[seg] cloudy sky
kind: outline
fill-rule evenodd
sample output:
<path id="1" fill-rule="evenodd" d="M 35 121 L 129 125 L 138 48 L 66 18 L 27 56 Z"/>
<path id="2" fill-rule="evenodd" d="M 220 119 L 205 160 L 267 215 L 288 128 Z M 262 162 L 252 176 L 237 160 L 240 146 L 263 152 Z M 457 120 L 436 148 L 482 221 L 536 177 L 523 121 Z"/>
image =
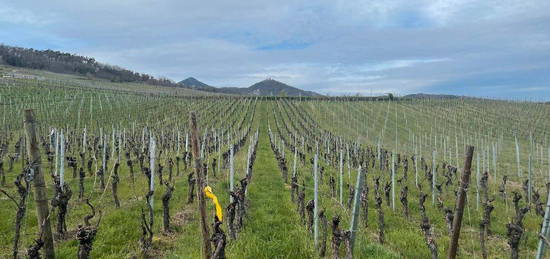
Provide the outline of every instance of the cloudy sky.
<path id="1" fill-rule="evenodd" d="M 367 95 L 391 92 L 402 95 L 416 92 L 457 94 L 510 99 L 550 100 L 550 0 L 332 0 L 298 1 L 284 0 L 270 1 L 248 0 L 229 1 L 151 0 L 64 0 L 60 1 L 0 0 L 0 43 L 39 49 L 54 49 L 94 57 L 99 61 L 178 81 L 191 76 L 215 86 L 248 86 L 260 80 L 270 77 L 304 89 L 332 95 L 361 93 Z"/>

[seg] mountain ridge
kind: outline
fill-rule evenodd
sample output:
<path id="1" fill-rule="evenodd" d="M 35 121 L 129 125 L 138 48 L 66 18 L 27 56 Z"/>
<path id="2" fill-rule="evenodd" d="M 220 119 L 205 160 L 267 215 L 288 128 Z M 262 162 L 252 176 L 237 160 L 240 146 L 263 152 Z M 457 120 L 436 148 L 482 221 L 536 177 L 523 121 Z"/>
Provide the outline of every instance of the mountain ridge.
<path id="1" fill-rule="evenodd" d="M 256 83 L 248 87 L 220 87 L 218 88 L 204 83 L 192 77 L 186 79 L 179 82 L 182 86 L 198 90 L 217 92 L 229 94 L 244 95 L 267 96 L 322 96 L 322 95 L 312 91 L 308 91 L 297 88 L 273 79 L 269 78 Z"/>
<path id="2" fill-rule="evenodd" d="M 179 85 L 185 86 L 185 87 L 197 90 L 207 91 L 214 92 L 218 92 L 216 87 L 214 87 L 200 81 L 193 77 L 189 77 L 177 83 Z"/>

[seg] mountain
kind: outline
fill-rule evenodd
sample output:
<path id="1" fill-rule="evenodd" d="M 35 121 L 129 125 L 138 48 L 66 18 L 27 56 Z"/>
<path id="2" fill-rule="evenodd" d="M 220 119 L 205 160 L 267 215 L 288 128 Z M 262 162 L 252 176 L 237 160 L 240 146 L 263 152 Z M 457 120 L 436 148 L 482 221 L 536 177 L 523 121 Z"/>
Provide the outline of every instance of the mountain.
<path id="1" fill-rule="evenodd" d="M 267 79 L 260 82 L 256 83 L 249 87 L 245 88 L 231 87 L 227 87 L 219 88 L 220 92 L 231 94 L 247 95 L 268 96 L 322 96 L 319 94 L 311 91 L 307 91 L 299 89 L 295 87 L 290 86 L 284 83 L 271 79 Z"/>
<path id="2" fill-rule="evenodd" d="M 197 90 L 229 94 L 240 95 L 272 96 L 323 96 L 315 92 L 302 90 L 272 79 L 267 79 L 260 82 L 256 83 L 249 87 L 223 87 L 217 88 L 204 83 L 192 77 L 190 77 L 177 83 L 179 85 L 185 88 L 189 88 Z"/>
<path id="3" fill-rule="evenodd" d="M 214 92 L 220 92 L 218 88 L 211 86 L 202 82 L 198 80 L 193 77 L 188 77 L 188 78 L 177 83 L 178 84 L 184 86 L 184 87 L 198 90 Z"/>
<path id="4" fill-rule="evenodd" d="M 250 94 L 257 95 L 271 95 L 278 96 L 282 95 L 293 96 L 322 96 L 319 94 L 311 91 L 307 91 L 296 88 L 275 80 L 271 79 L 267 79 L 248 87 Z"/>
<path id="5" fill-rule="evenodd" d="M 198 80 L 193 77 L 190 77 L 186 79 L 179 82 L 177 83 L 192 87 L 210 87 L 210 86 Z"/>

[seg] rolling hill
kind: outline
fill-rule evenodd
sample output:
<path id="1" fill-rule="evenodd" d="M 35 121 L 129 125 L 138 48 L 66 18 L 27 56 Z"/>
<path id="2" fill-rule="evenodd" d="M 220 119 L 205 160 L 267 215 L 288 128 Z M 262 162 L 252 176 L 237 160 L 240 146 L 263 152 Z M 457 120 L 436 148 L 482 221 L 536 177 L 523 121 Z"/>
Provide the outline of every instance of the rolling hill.
<path id="1" fill-rule="evenodd" d="M 184 87 L 193 89 L 197 90 L 213 92 L 220 92 L 217 90 L 219 89 L 212 86 L 206 84 L 198 80 L 193 77 L 190 77 L 186 79 L 179 82 L 178 83 L 178 84 L 183 86 Z"/>
<path id="2" fill-rule="evenodd" d="M 224 94 L 267 96 L 322 96 L 314 92 L 302 90 L 272 79 L 267 79 L 245 88 L 233 87 L 225 87 L 219 88 L 211 86 L 191 77 L 176 83 L 169 79 L 165 78 L 156 78 L 150 75 L 136 72 L 116 66 L 101 63 L 92 58 L 69 53 L 51 50 L 38 50 L 11 46 L 0 44 L 0 65 L 5 65 L 20 69 L 40 70 L 60 74 L 72 75 L 78 77 L 85 77 L 91 80 L 99 79 L 109 81 L 113 83 L 127 83 L 144 84 L 161 87 L 186 88 L 199 91 Z"/>
<path id="3" fill-rule="evenodd" d="M 269 78 L 254 84 L 248 87 L 223 87 L 217 88 L 204 83 L 192 77 L 188 78 L 177 83 L 184 87 L 198 90 L 230 94 L 241 95 L 271 96 L 321 96 L 320 94 L 310 91 L 306 91 Z"/>
<path id="4" fill-rule="evenodd" d="M 266 79 L 251 86 L 247 88 L 249 93 L 253 95 L 271 95 L 278 96 L 282 95 L 295 96 L 322 96 L 319 94 L 311 91 L 307 91 L 296 88 L 275 80 L 271 79 Z"/>

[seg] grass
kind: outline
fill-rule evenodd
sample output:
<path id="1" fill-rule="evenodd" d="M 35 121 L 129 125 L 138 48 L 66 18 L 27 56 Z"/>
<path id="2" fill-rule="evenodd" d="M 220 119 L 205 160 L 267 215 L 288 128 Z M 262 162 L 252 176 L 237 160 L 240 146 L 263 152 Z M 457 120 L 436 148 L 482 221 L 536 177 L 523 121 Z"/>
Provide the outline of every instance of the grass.
<path id="1" fill-rule="evenodd" d="M 228 257 L 233 258 L 310 258 L 315 257 L 310 236 L 302 225 L 294 206 L 291 202 L 289 188 L 285 186 L 278 170 L 277 162 L 270 147 L 266 121 L 267 113 L 267 105 L 262 105 L 259 109 L 258 119 L 260 126 L 260 134 L 256 161 L 253 170 L 253 177 L 249 189 L 250 209 L 245 224 L 245 229 L 239 235 L 237 240 L 228 248 Z"/>

